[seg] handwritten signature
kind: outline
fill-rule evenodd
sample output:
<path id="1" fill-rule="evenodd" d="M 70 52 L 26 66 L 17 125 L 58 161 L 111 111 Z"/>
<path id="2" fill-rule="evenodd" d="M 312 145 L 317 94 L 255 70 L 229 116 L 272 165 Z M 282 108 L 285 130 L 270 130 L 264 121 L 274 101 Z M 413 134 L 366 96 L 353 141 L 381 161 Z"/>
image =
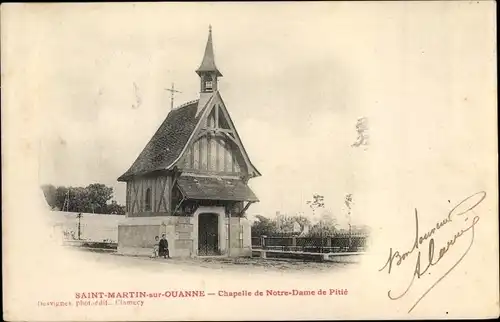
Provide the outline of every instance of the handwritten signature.
<path id="1" fill-rule="evenodd" d="M 415 237 L 413 245 L 410 250 L 405 252 L 395 251 L 391 247 L 389 250 L 389 255 L 386 263 L 379 271 L 387 270 L 388 274 L 403 263 L 415 252 L 417 253 L 413 276 L 407 288 L 400 295 L 394 295 L 391 289 L 388 292 L 388 297 L 392 300 L 397 300 L 406 295 L 411 288 L 416 278 L 420 279 L 432 266 L 436 266 L 447 253 L 457 240 L 470 233 L 470 242 L 467 248 L 458 260 L 453 264 L 449 270 L 432 284 L 430 288 L 421 295 L 408 312 L 409 314 L 425 296 L 442 280 L 462 261 L 469 251 L 474 241 L 475 232 L 474 227 L 479 221 L 480 217 L 473 212 L 473 209 L 479 205 L 486 197 L 486 192 L 481 191 L 467 197 L 450 210 L 447 216 L 436 222 L 435 227 L 422 235 L 419 235 L 418 214 L 418 210 L 415 208 Z M 443 228 L 452 222 L 460 219 L 464 217 L 464 221 L 469 225 L 459 231 L 458 230 L 436 254 L 436 248 L 433 236 Z M 428 239 L 428 244 L 427 265 L 423 268 L 420 247 Z M 471 222 L 468 216 L 471 211 L 475 215 Z"/>

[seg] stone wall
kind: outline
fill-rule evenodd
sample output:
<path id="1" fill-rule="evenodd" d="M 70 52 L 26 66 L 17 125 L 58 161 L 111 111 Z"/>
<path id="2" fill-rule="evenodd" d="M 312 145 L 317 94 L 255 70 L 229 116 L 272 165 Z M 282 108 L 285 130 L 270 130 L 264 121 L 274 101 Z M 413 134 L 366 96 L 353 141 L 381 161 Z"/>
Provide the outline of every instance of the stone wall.
<path id="1" fill-rule="evenodd" d="M 164 233 L 169 244 L 170 257 L 188 257 L 192 256 L 193 250 L 193 217 L 162 216 L 164 217 L 130 217 L 123 221 L 118 227 L 118 253 L 132 255 L 151 255 L 155 241 L 155 236 L 161 237 Z"/>
<path id="2" fill-rule="evenodd" d="M 125 226 L 119 225 L 118 228 L 118 242 L 119 246 L 128 247 L 153 248 L 155 241 L 155 236 L 161 236 L 161 225 L 129 225 Z"/>
<path id="3" fill-rule="evenodd" d="M 191 257 L 196 256 L 198 247 L 198 234 L 196 221 L 199 217 L 162 216 L 164 217 L 129 217 L 119 224 L 118 229 L 118 253 L 132 255 L 151 255 L 155 241 L 155 235 L 160 237 L 164 232 L 169 244 L 170 256 L 175 257 Z M 231 218 L 231 256 L 251 256 L 251 223 L 245 218 Z M 227 254 L 227 231 L 225 225 L 229 222 L 227 217 L 223 225 L 220 223 L 219 228 L 220 239 L 219 246 L 222 254 Z"/>
<path id="4" fill-rule="evenodd" d="M 193 234 L 195 233 L 193 227 L 193 217 L 172 217 L 175 218 L 171 223 L 170 227 L 173 227 L 173 233 L 174 245 L 175 252 L 171 253 L 171 256 L 187 257 L 191 257 L 193 254 L 193 242 L 194 238 Z"/>

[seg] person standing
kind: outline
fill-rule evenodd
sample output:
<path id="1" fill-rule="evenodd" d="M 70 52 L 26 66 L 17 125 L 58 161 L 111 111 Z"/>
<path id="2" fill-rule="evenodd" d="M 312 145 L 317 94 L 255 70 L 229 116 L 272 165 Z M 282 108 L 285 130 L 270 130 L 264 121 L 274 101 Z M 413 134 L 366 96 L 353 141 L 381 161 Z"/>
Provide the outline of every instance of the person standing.
<path id="1" fill-rule="evenodd" d="M 157 236 L 155 236 L 155 243 L 153 247 L 153 253 L 151 257 L 153 258 L 157 258 L 159 255 L 159 237 Z"/>
<path id="2" fill-rule="evenodd" d="M 162 237 L 159 243 L 159 254 L 160 258 L 162 256 L 165 258 L 170 258 L 169 254 L 168 243 L 167 239 L 165 234 L 162 234 Z"/>

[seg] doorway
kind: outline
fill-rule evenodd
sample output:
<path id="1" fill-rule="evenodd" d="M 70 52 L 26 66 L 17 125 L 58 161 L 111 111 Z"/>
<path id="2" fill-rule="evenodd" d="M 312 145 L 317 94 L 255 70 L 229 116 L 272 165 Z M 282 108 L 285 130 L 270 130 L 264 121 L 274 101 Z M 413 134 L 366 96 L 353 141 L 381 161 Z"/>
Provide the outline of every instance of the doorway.
<path id="1" fill-rule="evenodd" d="M 203 256 L 220 255 L 219 247 L 218 218 L 218 214 L 212 213 L 203 213 L 198 215 L 198 255 Z"/>

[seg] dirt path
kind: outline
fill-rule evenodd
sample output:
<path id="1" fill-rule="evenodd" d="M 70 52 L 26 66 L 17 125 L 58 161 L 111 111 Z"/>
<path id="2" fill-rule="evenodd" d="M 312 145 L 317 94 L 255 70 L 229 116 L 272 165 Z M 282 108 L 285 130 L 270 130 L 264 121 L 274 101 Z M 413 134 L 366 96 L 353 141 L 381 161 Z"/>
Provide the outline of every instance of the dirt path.
<path id="1" fill-rule="evenodd" d="M 248 272 L 250 270 L 256 272 L 270 271 L 274 272 L 305 273 L 312 273 L 331 272 L 334 270 L 342 269 L 351 267 L 357 264 L 351 263 L 319 262 L 279 259 L 243 258 L 231 258 L 220 257 L 198 258 L 175 258 L 169 259 L 119 255 L 114 252 L 105 252 L 85 250 L 80 249 L 75 251 L 83 252 L 88 259 L 104 263 L 122 265 L 132 265 L 156 270 L 161 269 L 165 269 L 165 265 L 170 266 L 170 269 L 187 271 L 225 270 Z"/>

